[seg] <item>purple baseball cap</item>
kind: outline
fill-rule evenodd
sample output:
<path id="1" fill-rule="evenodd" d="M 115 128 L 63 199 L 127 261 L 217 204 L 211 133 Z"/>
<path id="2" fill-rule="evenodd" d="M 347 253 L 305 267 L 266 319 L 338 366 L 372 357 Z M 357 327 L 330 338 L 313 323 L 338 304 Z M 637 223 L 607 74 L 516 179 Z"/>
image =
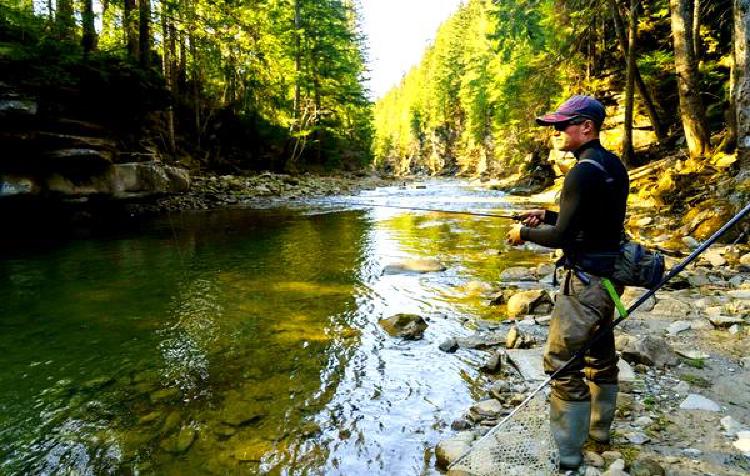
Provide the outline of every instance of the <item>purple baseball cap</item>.
<path id="1" fill-rule="evenodd" d="M 578 95 L 574 95 L 560 106 L 556 111 L 537 118 L 536 119 L 537 124 L 544 126 L 550 126 L 570 120 L 573 118 L 582 116 L 591 119 L 599 128 L 602 124 L 606 115 L 604 106 L 592 96 Z"/>

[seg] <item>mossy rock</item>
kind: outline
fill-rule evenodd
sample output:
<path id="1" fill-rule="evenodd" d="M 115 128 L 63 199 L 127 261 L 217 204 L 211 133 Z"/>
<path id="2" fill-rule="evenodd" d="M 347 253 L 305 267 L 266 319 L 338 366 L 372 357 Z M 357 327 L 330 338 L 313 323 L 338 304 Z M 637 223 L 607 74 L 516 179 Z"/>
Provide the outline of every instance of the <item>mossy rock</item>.
<path id="1" fill-rule="evenodd" d="M 411 314 L 398 314 L 379 321 L 379 323 L 390 336 L 395 337 L 401 337 L 408 340 L 421 340 L 424 332 L 427 328 L 427 324 L 422 316 Z"/>
<path id="2" fill-rule="evenodd" d="M 180 453 L 184 453 L 193 443 L 197 434 L 196 430 L 190 427 L 183 427 L 177 434 L 164 440 L 160 443 L 160 447 L 167 452 L 179 454 Z"/>

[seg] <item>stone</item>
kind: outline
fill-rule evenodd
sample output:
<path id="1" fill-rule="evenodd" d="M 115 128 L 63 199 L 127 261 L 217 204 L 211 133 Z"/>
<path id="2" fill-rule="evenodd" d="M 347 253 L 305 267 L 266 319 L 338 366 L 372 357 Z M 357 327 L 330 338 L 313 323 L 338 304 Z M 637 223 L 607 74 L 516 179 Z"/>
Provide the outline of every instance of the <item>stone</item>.
<path id="1" fill-rule="evenodd" d="M 441 272 L 446 270 L 446 267 L 436 259 L 410 259 L 387 265 L 382 273 L 387 275 L 398 274 L 406 274 L 415 273 L 420 274 L 434 272 Z"/>
<path id="2" fill-rule="evenodd" d="M 653 459 L 649 458 L 639 458 L 630 466 L 630 476 L 665 476 L 665 470 L 660 464 Z"/>
<path id="3" fill-rule="evenodd" d="M 500 280 L 504 282 L 525 281 L 536 281 L 536 277 L 534 269 L 530 269 L 525 267 L 510 267 L 503 270 L 500 275 Z"/>
<path id="4" fill-rule="evenodd" d="M 505 352 L 499 351 L 492 354 L 485 363 L 481 366 L 480 370 L 487 373 L 492 374 L 497 374 L 502 370 L 504 362 L 506 358 Z"/>
<path id="5" fill-rule="evenodd" d="M 35 179 L 27 177 L 23 177 L 3 175 L 4 176 L 0 176 L 0 197 L 15 196 L 28 196 L 40 194 L 41 186 Z"/>
<path id="6" fill-rule="evenodd" d="M 635 445 L 642 445 L 650 441 L 650 438 L 642 432 L 630 432 L 625 435 L 627 440 L 631 443 Z"/>
<path id="7" fill-rule="evenodd" d="M 740 325 L 736 324 L 733 325 L 729 327 L 729 332 L 731 335 L 735 335 L 739 334 L 742 330 L 742 328 Z"/>
<path id="8" fill-rule="evenodd" d="M 485 419 L 494 419 L 502 415 L 506 411 L 501 403 L 501 402 L 495 399 L 489 399 L 477 403 L 471 406 L 469 410 L 469 414 L 475 422 Z"/>
<path id="9" fill-rule="evenodd" d="M 657 301 L 652 311 L 655 314 L 660 315 L 684 317 L 690 315 L 692 311 L 692 307 L 688 303 L 669 297 L 660 297 Z"/>
<path id="10" fill-rule="evenodd" d="M 605 467 L 605 461 L 603 457 L 596 453 L 592 451 L 584 451 L 584 460 L 585 464 L 593 466 L 599 468 Z"/>
<path id="11" fill-rule="evenodd" d="M 618 380 L 621 391 L 626 392 L 630 392 L 633 390 L 637 380 L 635 373 L 632 367 L 629 363 L 622 359 L 618 359 Z"/>
<path id="12" fill-rule="evenodd" d="M 678 362 L 675 354 L 667 342 L 663 339 L 651 336 L 640 336 L 638 337 L 628 336 L 629 338 L 620 342 L 621 346 L 620 350 L 624 359 L 631 363 L 641 364 L 659 367 L 659 368 L 676 365 Z"/>
<path id="13" fill-rule="evenodd" d="M 220 416 L 221 422 L 227 425 L 235 427 L 250 425 L 256 423 L 265 417 L 265 412 L 259 402 L 241 401 L 232 400 L 228 401 Z"/>
<path id="14" fill-rule="evenodd" d="M 526 382 L 531 382 L 542 381 L 546 379 L 543 367 L 542 349 L 528 349 L 526 350 L 507 350 L 506 353 L 508 360 L 519 372 Z"/>
<path id="15" fill-rule="evenodd" d="M 393 337 L 400 337 L 406 340 L 422 340 L 424 331 L 427 329 L 427 324 L 422 316 L 411 314 L 398 314 L 379 321 L 380 324 L 389 335 Z"/>
<path id="16" fill-rule="evenodd" d="M 740 451 L 749 456 L 750 456 L 750 438 L 743 438 L 745 439 L 740 439 L 734 442 L 733 441 L 733 446 Z"/>
<path id="17" fill-rule="evenodd" d="M 714 327 L 719 328 L 728 328 L 734 325 L 743 324 L 746 322 L 741 317 L 731 316 L 725 316 L 721 315 L 719 316 L 710 316 L 709 320 Z"/>
<path id="18" fill-rule="evenodd" d="M 196 431 L 190 427 L 183 427 L 177 434 L 165 439 L 160 443 L 160 447 L 166 451 L 172 453 L 177 453 L 175 454 L 184 453 L 193 443 L 196 436 Z"/>
<path id="19" fill-rule="evenodd" d="M 457 337 L 456 340 L 460 348 L 469 349 L 475 349 L 480 350 L 487 349 L 499 346 L 505 342 L 507 333 L 496 333 L 490 334 L 482 333 L 478 333 L 470 336 Z"/>
<path id="20" fill-rule="evenodd" d="M 733 417 L 728 415 L 724 417 L 719 421 L 723 429 L 729 436 L 733 436 L 742 431 L 743 428 L 741 424 L 734 419 Z"/>
<path id="21" fill-rule="evenodd" d="M 650 425 L 653 421 L 651 417 L 646 415 L 643 415 L 635 419 L 634 423 L 636 426 L 643 427 Z"/>
<path id="22" fill-rule="evenodd" d="M 472 425 L 470 421 L 464 418 L 461 418 L 454 420 L 451 425 L 451 429 L 454 431 L 463 431 L 471 429 Z"/>
<path id="23" fill-rule="evenodd" d="M 702 451 L 698 449 L 692 448 L 687 448 L 682 450 L 682 452 L 685 456 L 694 458 L 702 455 Z"/>
<path id="24" fill-rule="evenodd" d="M 595 467 L 591 466 L 586 466 L 583 472 L 583 476 L 601 476 L 601 471 Z"/>
<path id="25" fill-rule="evenodd" d="M 520 337 L 520 333 L 517 326 L 513 325 L 510 329 L 506 337 L 505 345 L 507 349 L 512 349 L 519 338 Z"/>
<path id="26" fill-rule="evenodd" d="M 471 448 L 471 443 L 474 439 L 472 432 L 466 431 L 467 432 L 462 432 L 451 438 L 440 441 L 435 448 L 436 460 L 437 466 L 442 469 L 446 469 L 458 458 Z"/>
<path id="27" fill-rule="evenodd" d="M 679 395 L 684 395 L 688 394 L 690 390 L 690 386 L 687 382 L 683 381 L 682 381 L 673 386 L 672 388 L 673 392 Z"/>
<path id="28" fill-rule="evenodd" d="M 726 292 L 727 295 L 735 299 L 750 300 L 750 289 L 739 289 L 737 290 L 730 290 Z"/>
<path id="29" fill-rule="evenodd" d="M 696 394 L 691 394 L 680 404 L 679 408 L 685 410 L 701 410 L 705 411 L 716 412 L 720 411 L 720 406 L 715 402 L 703 396 Z"/>
<path id="30" fill-rule="evenodd" d="M 700 242 L 691 236 L 687 235 L 688 236 L 684 236 L 681 240 L 685 246 L 692 250 L 697 248 L 700 246 Z"/>
<path id="31" fill-rule="evenodd" d="M 548 314 L 551 310 L 552 302 L 546 291 L 542 290 L 529 290 L 527 291 L 521 291 L 517 292 L 510 297 L 508 301 L 506 311 L 509 317 L 516 317 L 521 315 L 536 314 Z"/>
<path id="32" fill-rule="evenodd" d="M 439 345 L 439 349 L 444 352 L 453 353 L 457 351 L 460 347 L 458 342 L 456 338 L 451 337 Z"/>
<path id="33" fill-rule="evenodd" d="M 750 267 L 750 253 L 746 253 L 741 256 L 739 260 L 740 265 L 747 266 L 745 267 Z"/>
<path id="34" fill-rule="evenodd" d="M 710 358 L 710 355 L 704 352 L 690 349 L 691 350 L 685 349 L 677 349 L 675 352 L 680 356 L 690 359 L 697 360 L 704 360 Z"/>
<path id="35" fill-rule="evenodd" d="M 155 163 L 127 163 L 125 164 L 114 164 L 111 168 L 110 178 L 111 192 L 116 198 L 128 198 L 134 195 L 138 196 L 176 192 L 184 192 L 190 189 L 190 180 L 189 171 L 181 168 Z"/>
<path id="36" fill-rule="evenodd" d="M 149 398 L 152 404 L 156 404 L 175 401 L 180 399 L 182 395 L 181 389 L 172 387 L 172 388 L 161 389 L 155 391 L 150 394 Z"/>
<path id="37" fill-rule="evenodd" d="M 609 451 L 605 451 L 601 454 L 605 461 L 605 465 L 610 465 L 614 463 L 616 461 L 622 458 L 622 454 L 618 451 L 614 450 L 607 450 Z"/>
<path id="38" fill-rule="evenodd" d="M 672 336 L 676 336 L 678 334 L 687 330 L 691 329 L 691 321 L 675 321 L 667 327 L 667 333 Z"/>

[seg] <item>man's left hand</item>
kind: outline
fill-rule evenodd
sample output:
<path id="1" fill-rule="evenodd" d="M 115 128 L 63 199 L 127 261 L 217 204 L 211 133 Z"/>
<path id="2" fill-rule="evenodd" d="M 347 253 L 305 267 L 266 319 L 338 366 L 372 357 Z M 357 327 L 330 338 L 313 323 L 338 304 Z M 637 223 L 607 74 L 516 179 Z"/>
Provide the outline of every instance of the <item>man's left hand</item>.
<path id="1" fill-rule="evenodd" d="M 510 245 L 521 245 L 525 243 L 521 238 L 521 232 L 522 224 L 516 224 L 511 228 L 506 237 L 507 241 Z"/>

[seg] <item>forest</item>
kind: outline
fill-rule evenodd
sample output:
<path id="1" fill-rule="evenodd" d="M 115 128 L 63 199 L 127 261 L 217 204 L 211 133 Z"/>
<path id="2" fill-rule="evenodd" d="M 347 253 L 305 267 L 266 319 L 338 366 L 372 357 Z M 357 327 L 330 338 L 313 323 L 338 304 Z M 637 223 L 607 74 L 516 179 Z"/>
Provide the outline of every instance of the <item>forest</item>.
<path id="1" fill-rule="evenodd" d="M 251 0 L 246 2 L 189 0 L 51 1 L 3 0 L 0 4 L 0 75 L 6 94 L 30 94 L 39 100 L 40 113 L 62 116 L 73 114 L 116 131 L 120 147 L 137 149 L 145 143 L 167 159 L 195 168 L 230 172 L 267 169 L 293 171 L 301 168 L 359 168 L 371 160 L 371 105 L 362 82 L 365 74 L 364 39 L 359 29 L 356 3 L 350 0 Z"/>
<path id="2" fill-rule="evenodd" d="M 661 0 L 601 1 L 522 0 L 509 2 L 469 0 L 441 28 L 419 64 L 412 68 L 399 84 L 376 103 L 374 153 L 378 165 L 395 171 L 500 176 L 546 158 L 549 147 L 547 137 L 533 122 L 534 117 L 552 109 L 572 94 L 593 94 L 605 103 L 613 117 L 604 125 L 613 135 L 609 143 L 622 152 L 623 160 L 632 167 L 686 146 L 689 157 L 719 160 L 736 149 L 738 127 L 743 138 L 748 129 L 747 56 L 748 6 L 742 1 Z M 646 132 L 650 137 L 645 148 L 633 136 Z"/>

